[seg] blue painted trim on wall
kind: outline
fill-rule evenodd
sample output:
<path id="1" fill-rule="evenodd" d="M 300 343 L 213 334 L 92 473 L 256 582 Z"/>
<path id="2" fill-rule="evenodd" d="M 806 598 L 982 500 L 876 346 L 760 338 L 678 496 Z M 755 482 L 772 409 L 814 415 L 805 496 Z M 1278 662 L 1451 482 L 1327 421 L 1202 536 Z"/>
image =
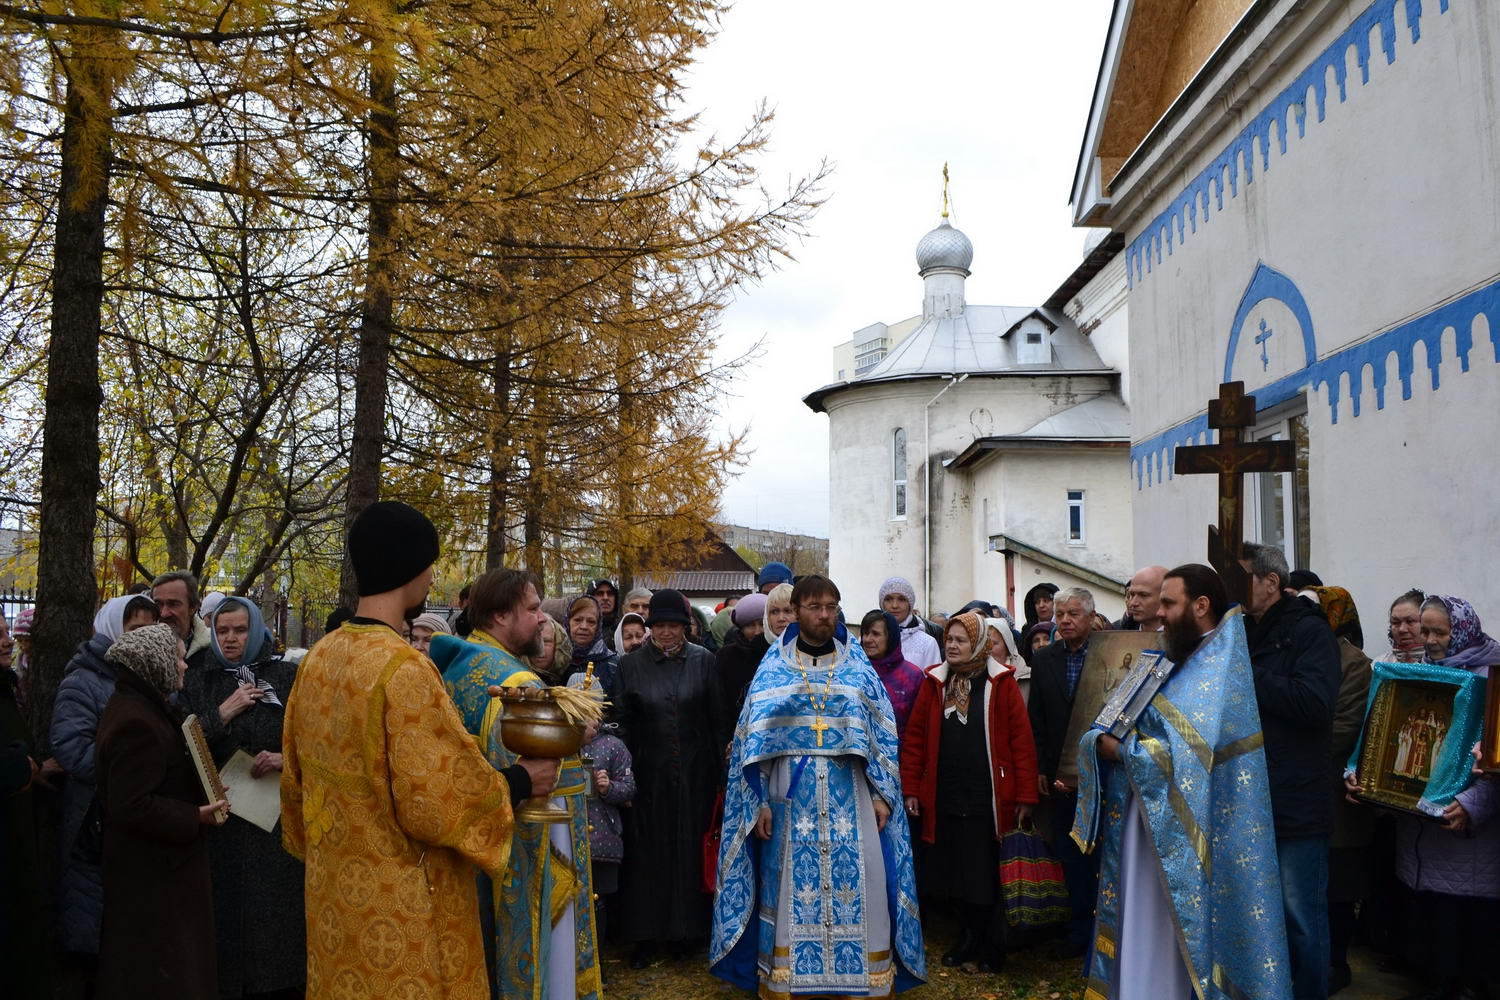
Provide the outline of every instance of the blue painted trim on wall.
<path id="1" fill-rule="evenodd" d="M 1371 33 L 1378 25 L 1381 49 L 1388 65 L 1396 61 L 1396 6 L 1403 3 L 1413 45 L 1420 40 L 1424 0 L 1376 0 L 1288 86 L 1278 94 L 1176 198 L 1170 207 L 1157 216 L 1127 247 L 1127 277 L 1130 287 L 1142 280 L 1181 243 L 1198 230 L 1200 205 L 1205 226 L 1213 209 L 1224 211 L 1226 180 L 1230 199 L 1238 197 L 1242 172 L 1244 184 L 1253 184 L 1258 145 L 1262 172 L 1270 169 L 1273 125 L 1280 156 L 1288 152 L 1288 115 L 1295 115 L 1298 138 L 1306 137 L 1307 91 L 1314 91 L 1318 123 L 1325 119 L 1329 70 L 1333 72 L 1340 104 L 1347 100 L 1347 50 L 1355 49 L 1362 86 L 1370 81 Z M 1439 13 L 1447 13 L 1451 0 L 1439 0 Z"/>
<path id="2" fill-rule="evenodd" d="M 1255 306 L 1267 300 L 1275 300 L 1286 304 L 1298 322 L 1302 333 L 1304 352 L 1304 368 L 1316 363 L 1318 351 L 1309 307 L 1299 288 L 1288 276 L 1266 265 L 1261 261 L 1258 265 L 1238 307 L 1230 332 L 1222 382 L 1234 381 L 1234 364 L 1239 339 L 1243 325 Z"/>
<path id="3" fill-rule="evenodd" d="M 1259 411 L 1277 406 L 1308 390 L 1326 386 L 1332 422 L 1337 425 L 1344 377 L 1348 378 L 1352 417 L 1360 417 L 1365 368 L 1369 367 L 1378 410 L 1386 404 L 1387 358 L 1395 353 L 1402 400 L 1410 400 L 1415 369 L 1415 345 L 1421 342 L 1433 392 L 1441 389 L 1442 337 L 1447 329 L 1455 330 L 1455 354 L 1463 372 L 1469 371 L 1475 333 L 1482 318 L 1487 328 L 1494 362 L 1500 365 L 1500 279 L 1401 325 L 1332 354 L 1253 392 Z M 1171 478 L 1176 446 L 1208 442 L 1207 414 L 1202 414 L 1132 446 L 1132 466 L 1139 490 Z"/>

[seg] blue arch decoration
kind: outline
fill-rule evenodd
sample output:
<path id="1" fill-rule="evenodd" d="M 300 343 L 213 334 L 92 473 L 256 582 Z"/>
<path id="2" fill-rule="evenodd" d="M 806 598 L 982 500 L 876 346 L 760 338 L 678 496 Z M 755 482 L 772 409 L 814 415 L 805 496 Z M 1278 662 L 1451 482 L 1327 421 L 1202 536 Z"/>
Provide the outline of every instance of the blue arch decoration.
<path id="1" fill-rule="evenodd" d="M 1238 343 L 1243 326 L 1250 313 L 1257 305 L 1268 300 L 1281 301 L 1291 310 L 1301 329 L 1305 359 L 1303 367 L 1310 368 L 1317 363 L 1317 346 L 1309 307 L 1302 293 L 1290 278 L 1260 261 L 1237 309 L 1230 331 L 1222 382 L 1234 382 L 1233 371 Z"/>

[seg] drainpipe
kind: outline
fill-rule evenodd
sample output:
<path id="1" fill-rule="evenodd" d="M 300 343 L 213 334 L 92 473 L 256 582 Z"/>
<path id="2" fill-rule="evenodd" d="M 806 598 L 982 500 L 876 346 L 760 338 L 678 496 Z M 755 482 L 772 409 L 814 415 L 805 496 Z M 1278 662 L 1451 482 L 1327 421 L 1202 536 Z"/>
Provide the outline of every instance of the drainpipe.
<path id="1" fill-rule="evenodd" d="M 931 479 L 933 472 L 933 466 L 930 460 L 930 408 L 950 389 L 970 376 L 966 373 L 960 376 L 950 375 L 948 383 L 924 405 L 924 554 L 925 571 L 923 608 L 931 615 L 933 610 L 931 602 L 932 582 L 932 564 L 931 541 L 932 530 L 930 513 Z"/>

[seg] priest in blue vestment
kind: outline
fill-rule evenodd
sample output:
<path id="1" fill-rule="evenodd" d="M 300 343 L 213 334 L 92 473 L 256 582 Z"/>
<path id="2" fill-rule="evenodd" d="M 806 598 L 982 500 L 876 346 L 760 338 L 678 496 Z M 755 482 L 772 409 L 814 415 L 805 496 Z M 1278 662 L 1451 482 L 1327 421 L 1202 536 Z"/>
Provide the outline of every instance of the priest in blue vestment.
<path id="1" fill-rule="evenodd" d="M 768 650 L 756 673 L 740 715 L 731 752 L 709 958 L 715 974 L 764 998 L 816 996 L 888 997 L 922 983 L 926 970 L 910 840 L 900 785 L 896 727 L 888 695 L 861 648 L 838 621 L 840 593 L 828 578 L 809 575 L 796 584 L 791 600 L 798 618 Z"/>
<path id="2" fill-rule="evenodd" d="M 1172 669 L 1122 740 L 1096 727 L 1081 739 L 1079 796 L 1072 837 L 1086 853 L 1103 846 L 1094 946 L 1087 968 L 1086 1000 L 1235 1000 L 1291 997 L 1291 983 L 1263 740 L 1242 615 L 1229 609 L 1224 584 L 1211 568 L 1193 563 L 1168 571 L 1162 588 L 1163 644 Z"/>

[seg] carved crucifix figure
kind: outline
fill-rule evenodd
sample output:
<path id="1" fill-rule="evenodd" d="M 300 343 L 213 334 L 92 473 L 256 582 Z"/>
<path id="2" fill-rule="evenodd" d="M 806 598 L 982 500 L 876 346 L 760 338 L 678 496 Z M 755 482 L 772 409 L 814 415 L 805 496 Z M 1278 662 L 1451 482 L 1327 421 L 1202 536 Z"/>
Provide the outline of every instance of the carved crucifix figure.
<path id="1" fill-rule="evenodd" d="M 1254 424 L 1256 417 L 1255 397 L 1245 395 L 1242 381 L 1221 384 L 1219 397 L 1208 402 L 1208 425 L 1218 431 L 1218 444 L 1178 447 L 1173 471 L 1178 475 L 1215 474 L 1219 477 L 1218 525 L 1209 529 L 1209 561 L 1221 575 L 1232 599 L 1243 602 L 1248 598 L 1248 578 L 1240 563 L 1243 552 L 1243 474 L 1257 472 L 1290 472 L 1296 469 L 1295 445 L 1288 441 L 1243 441 L 1243 432 Z"/>

